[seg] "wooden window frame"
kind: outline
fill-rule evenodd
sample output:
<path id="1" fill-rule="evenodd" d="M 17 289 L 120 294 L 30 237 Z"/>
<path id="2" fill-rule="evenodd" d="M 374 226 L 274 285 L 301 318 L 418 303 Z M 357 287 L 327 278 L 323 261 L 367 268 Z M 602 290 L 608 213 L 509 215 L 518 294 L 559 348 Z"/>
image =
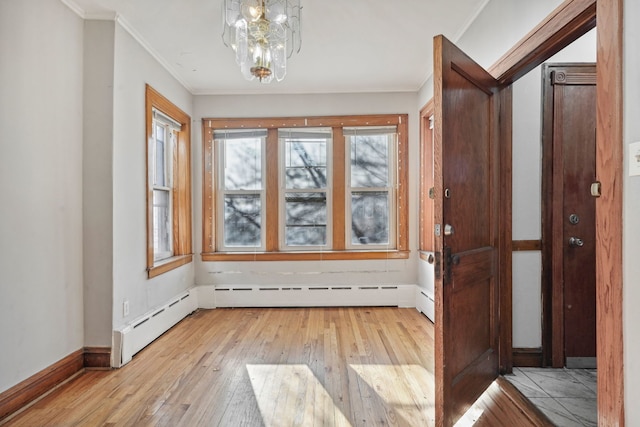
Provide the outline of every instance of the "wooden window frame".
<path id="1" fill-rule="evenodd" d="M 384 115 L 292 117 L 284 118 L 227 119 L 211 118 L 203 118 L 203 240 L 201 257 L 203 261 L 267 261 L 403 259 L 409 258 L 408 239 L 408 114 L 390 114 Z M 267 171 L 278 171 L 278 128 L 331 127 L 333 132 L 332 143 L 332 181 L 334 185 L 331 192 L 332 250 L 279 250 L 279 197 L 267 197 L 266 214 L 264 220 L 266 227 L 266 250 L 262 252 L 217 252 L 215 222 L 216 214 L 216 178 L 214 152 L 214 130 L 229 129 L 267 129 L 268 133 L 266 147 Z M 346 145 L 342 129 L 346 127 L 371 126 L 389 126 L 396 125 L 398 138 L 397 157 L 397 175 L 395 205 L 396 223 L 395 248 L 387 250 L 371 249 L 348 249 L 346 243 L 346 205 L 344 184 L 336 187 L 335 183 L 345 183 L 345 173 Z M 278 194 L 279 174 L 267 172 L 266 180 L 267 194 Z"/>
<path id="2" fill-rule="evenodd" d="M 191 137 L 190 124 L 191 120 L 189 116 L 157 91 L 147 84 L 145 92 L 146 151 L 147 159 L 146 165 L 147 223 L 147 270 L 148 278 L 152 278 L 191 262 L 193 258 L 192 250 L 191 180 L 191 155 L 190 143 Z M 155 261 L 154 256 L 153 227 L 153 194 L 152 161 L 151 156 L 153 152 L 150 148 L 153 141 L 153 113 L 154 109 L 171 118 L 181 124 L 181 130 L 176 133 L 176 140 L 172 147 L 172 178 L 171 182 L 172 194 L 172 234 L 173 256 L 162 260 Z"/>

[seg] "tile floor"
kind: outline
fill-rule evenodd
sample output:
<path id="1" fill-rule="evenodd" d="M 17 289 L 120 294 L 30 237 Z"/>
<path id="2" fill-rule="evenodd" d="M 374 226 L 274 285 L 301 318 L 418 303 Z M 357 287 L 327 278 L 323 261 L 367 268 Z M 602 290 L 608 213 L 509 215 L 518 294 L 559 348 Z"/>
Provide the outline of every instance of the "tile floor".
<path id="1" fill-rule="evenodd" d="M 595 369 L 561 369 L 539 368 L 513 368 L 513 374 L 504 376 L 514 385 L 554 423 L 559 427 L 590 426 L 597 426 L 597 403 L 596 398 L 597 386 Z"/>

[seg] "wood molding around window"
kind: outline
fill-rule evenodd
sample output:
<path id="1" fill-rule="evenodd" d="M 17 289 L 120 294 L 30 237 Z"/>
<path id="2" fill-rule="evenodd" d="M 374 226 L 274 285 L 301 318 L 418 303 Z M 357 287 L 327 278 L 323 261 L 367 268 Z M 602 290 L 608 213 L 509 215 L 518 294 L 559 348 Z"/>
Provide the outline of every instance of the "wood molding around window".
<path id="1" fill-rule="evenodd" d="M 389 259 L 407 259 L 409 255 L 409 197 L 408 180 L 409 176 L 408 151 L 408 114 L 390 114 L 384 115 L 328 116 L 268 118 L 203 118 L 203 220 L 202 261 L 223 261 L 344 260 Z M 322 251 L 279 251 L 278 246 L 278 197 L 268 197 L 266 215 L 273 219 L 267 220 L 271 227 L 266 230 L 266 252 L 218 252 L 216 244 L 216 200 L 214 130 L 225 129 L 268 129 L 266 160 L 273 171 L 273 166 L 278 160 L 278 150 L 273 148 L 278 128 L 331 127 L 333 132 L 333 181 L 344 182 L 345 176 L 344 160 L 346 155 L 344 142 L 338 143 L 344 139 L 342 129 L 350 126 L 396 126 L 398 138 L 397 157 L 396 218 L 396 248 L 389 250 L 346 250 L 345 221 L 345 190 L 334 187 L 332 197 L 332 214 L 333 218 L 332 239 L 333 249 Z M 278 175 L 268 173 L 266 178 L 267 194 L 278 194 Z"/>
<path id="2" fill-rule="evenodd" d="M 152 278 L 186 264 L 192 262 L 192 240 L 191 231 L 192 227 L 191 202 L 191 120 L 190 116 L 176 106 L 147 83 L 145 95 L 145 119 L 147 164 L 146 168 L 147 226 L 147 266 L 148 278 Z M 172 223 L 173 256 L 165 260 L 154 261 L 153 222 L 153 186 L 151 180 L 149 160 L 149 147 L 153 136 L 153 108 L 177 121 L 182 127 L 178 134 L 177 142 L 173 148 L 173 200 Z"/>
<path id="3" fill-rule="evenodd" d="M 435 251 L 434 218 L 434 201 L 429 196 L 430 189 L 434 187 L 433 166 L 434 162 L 433 147 L 433 129 L 431 129 L 430 122 L 434 112 L 434 101 L 432 97 L 420 111 L 420 196 L 419 241 L 419 247 L 420 251 Z"/>

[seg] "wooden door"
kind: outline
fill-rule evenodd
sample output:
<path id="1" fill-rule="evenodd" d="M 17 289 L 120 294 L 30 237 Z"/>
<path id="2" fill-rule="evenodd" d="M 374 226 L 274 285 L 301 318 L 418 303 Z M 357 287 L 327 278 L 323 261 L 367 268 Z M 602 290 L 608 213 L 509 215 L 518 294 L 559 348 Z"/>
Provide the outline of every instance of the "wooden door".
<path id="1" fill-rule="evenodd" d="M 435 238 L 438 257 L 436 268 L 436 425 L 451 426 L 461 416 L 498 375 L 498 313 L 499 161 L 499 93 L 496 80 L 444 37 L 438 35 L 434 40 L 434 48 L 435 202 Z"/>
<path id="2" fill-rule="evenodd" d="M 594 64 L 556 64 L 545 66 L 543 70 L 543 102 L 545 106 L 543 128 L 546 171 L 552 180 L 546 186 L 552 191 L 546 191 L 547 232 L 543 239 L 548 249 L 544 254 L 546 267 L 551 274 L 551 323 L 552 331 L 553 367 L 596 368 L 596 308 L 595 199 L 590 192 L 591 184 L 596 181 L 595 159 L 596 95 L 596 68 Z"/>

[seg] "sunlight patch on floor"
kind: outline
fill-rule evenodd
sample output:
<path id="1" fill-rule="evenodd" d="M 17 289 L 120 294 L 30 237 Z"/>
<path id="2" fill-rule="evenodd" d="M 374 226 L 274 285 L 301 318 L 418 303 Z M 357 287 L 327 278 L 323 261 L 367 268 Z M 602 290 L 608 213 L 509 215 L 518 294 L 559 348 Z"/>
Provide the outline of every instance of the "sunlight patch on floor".
<path id="1" fill-rule="evenodd" d="M 263 420 L 266 427 L 287 425 L 332 426 L 351 426 L 349 421 L 334 403 L 332 398 L 307 365 L 295 365 L 279 364 L 277 365 L 246 365 L 246 367 Z"/>
<path id="2" fill-rule="evenodd" d="M 394 411 L 409 425 L 415 426 L 434 425 L 434 379 L 433 374 L 420 365 L 351 365 L 350 366 L 385 403 L 388 408 L 387 411 Z"/>

